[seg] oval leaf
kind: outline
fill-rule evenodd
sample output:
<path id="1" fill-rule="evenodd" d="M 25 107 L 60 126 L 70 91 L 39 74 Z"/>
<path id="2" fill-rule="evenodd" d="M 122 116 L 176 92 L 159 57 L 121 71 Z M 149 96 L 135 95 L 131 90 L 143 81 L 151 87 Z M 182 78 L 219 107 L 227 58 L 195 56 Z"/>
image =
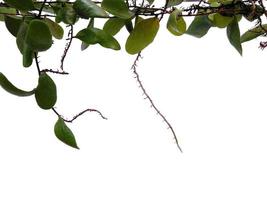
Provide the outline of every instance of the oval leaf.
<path id="1" fill-rule="evenodd" d="M 219 28 L 224 28 L 228 26 L 234 18 L 235 17 L 224 16 L 218 13 L 213 13 L 215 14 L 211 14 L 208 16 L 211 21 L 212 21 L 213 25 Z"/>
<path id="2" fill-rule="evenodd" d="M 68 128 L 63 119 L 59 117 L 59 118 L 56 123 L 54 127 L 54 132 L 57 138 L 61 141 L 69 146 L 73 147 L 74 148 L 79 149 L 79 147 L 77 145 L 75 137 L 71 130 Z"/>
<path id="3" fill-rule="evenodd" d="M 127 19 L 131 18 L 134 14 L 135 13 L 130 12 L 124 0 L 103 0 L 101 4 L 101 7 L 105 9 L 105 10 L 113 15 L 123 19 Z"/>
<path id="4" fill-rule="evenodd" d="M 29 96 L 33 95 L 35 91 L 35 90 L 30 91 L 26 91 L 19 89 L 10 82 L 4 75 L 5 74 L 0 73 L 0 84 L 3 89 L 12 94 L 18 96 L 22 97 Z"/>
<path id="5" fill-rule="evenodd" d="M 90 19 L 88 18 L 95 17 L 108 17 L 108 14 L 100 7 L 96 5 L 93 1 L 89 0 L 78 0 L 74 3 L 73 7 L 74 9 L 81 18 Z"/>
<path id="6" fill-rule="evenodd" d="M 148 18 L 150 19 L 145 19 L 136 24 L 136 25 L 133 30 L 130 34 L 126 42 L 126 51 L 130 54 L 134 54 L 138 53 L 148 46 L 148 45 L 152 43 L 159 29 L 159 19 L 157 18 Z"/>
<path id="7" fill-rule="evenodd" d="M 183 17 L 177 15 L 181 14 L 181 11 L 177 9 L 176 9 L 170 14 L 167 24 L 167 29 L 173 34 L 177 36 L 179 36 L 186 32 L 186 23 L 184 19 L 183 18 Z"/>
<path id="8" fill-rule="evenodd" d="M 26 45 L 25 42 L 25 38 L 28 30 L 28 26 L 30 26 L 24 21 L 23 21 L 19 28 L 17 35 L 16 42 L 18 48 L 22 55 L 24 51 L 24 45 Z"/>
<path id="9" fill-rule="evenodd" d="M 242 35 L 240 41 L 241 39 L 241 43 L 243 43 L 249 41 L 258 37 L 264 34 L 265 33 L 267 32 L 263 29 L 266 29 L 267 31 L 267 24 L 263 24 L 262 27 L 260 26 L 254 28 L 247 31 Z"/>
<path id="10" fill-rule="evenodd" d="M 75 37 L 88 44 L 97 44 L 97 43 L 104 47 L 113 49 L 114 50 L 120 50 L 120 46 L 116 39 L 111 35 L 100 29 L 96 28 L 87 28 L 78 32 L 76 36 Z"/>
<path id="11" fill-rule="evenodd" d="M 207 34 L 212 25 L 207 16 L 196 16 L 188 28 L 188 31 L 187 29 L 186 33 L 195 37 L 200 38 Z"/>
<path id="12" fill-rule="evenodd" d="M 16 37 L 19 30 L 20 26 L 22 22 L 22 18 L 20 17 L 15 16 L 11 16 L 5 15 L 5 17 L 4 18 L 6 27 L 11 34 Z"/>
<path id="13" fill-rule="evenodd" d="M 115 35 L 120 31 L 125 24 L 125 20 L 124 19 L 116 18 L 110 18 L 109 21 L 108 19 L 104 25 L 103 29 L 105 32 L 110 34 L 114 36 Z"/>
<path id="14" fill-rule="evenodd" d="M 64 34 L 64 31 L 62 27 L 57 23 L 48 18 L 45 18 L 44 21 L 47 25 L 48 26 L 51 33 L 56 39 L 62 39 Z"/>
<path id="15" fill-rule="evenodd" d="M 51 47 L 52 43 L 52 36 L 48 26 L 47 25 L 43 20 L 35 19 L 30 22 L 29 27 L 27 33 L 25 37 L 25 42 L 32 50 L 37 52 L 41 51 L 45 51 L 49 49 Z"/>
<path id="16" fill-rule="evenodd" d="M 240 54 L 241 56 L 242 54 L 242 49 L 240 37 L 240 32 L 238 23 L 236 18 L 235 16 L 233 20 L 227 27 L 227 35 L 228 39 L 231 44 Z"/>
<path id="17" fill-rule="evenodd" d="M 39 76 L 38 85 L 35 92 L 35 97 L 36 101 L 40 108 L 45 109 L 52 109 L 55 104 L 57 100 L 57 91 L 56 86 L 54 82 L 46 73 L 43 73 Z"/>

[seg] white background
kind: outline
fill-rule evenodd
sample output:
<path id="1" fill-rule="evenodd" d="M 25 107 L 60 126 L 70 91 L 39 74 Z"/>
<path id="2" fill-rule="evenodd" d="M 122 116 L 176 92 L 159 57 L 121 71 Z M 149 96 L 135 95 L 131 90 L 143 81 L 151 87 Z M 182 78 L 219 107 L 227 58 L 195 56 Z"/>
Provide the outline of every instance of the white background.
<path id="1" fill-rule="evenodd" d="M 244 56 L 240 56 L 227 40 L 225 30 L 212 29 L 206 37 L 198 39 L 189 36 L 175 37 L 168 33 L 163 22 L 161 29 L 154 43 L 143 52 L 144 57 L 139 63 L 138 70 L 145 86 L 157 105 L 173 125 L 184 153 L 178 151 L 171 133 L 143 96 L 131 70 L 131 65 L 135 57 L 127 55 L 124 50 L 117 52 L 93 46 L 84 52 L 80 52 L 80 42 L 75 40 L 65 64 L 66 71 L 71 72 L 69 76 L 52 76 L 58 87 L 58 100 L 56 107 L 60 113 L 69 118 L 85 108 L 97 108 L 109 119 L 103 121 L 97 114 L 88 113 L 69 125 L 76 136 L 80 151 L 73 149 L 58 141 L 54 135 L 53 128 L 57 118 L 53 112 L 40 110 L 35 102 L 34 97 L 24 98 L 13 96 L 1 90 L 0 119 L 0 200 L 45 200 L 49 199 L 80 200 L 92 199 L 97 200 L 115 199 L 120 200 L 227 200 L 267 200 L 267 169 L 267 78 L 266 51 L 258 49 L 259 42 L 265 38 L 244 44 Z M 16 85 L 24 89 L 31 89 L 37 85 L 37 72 L 34 64 L 28 69 L 22 68 L 21 57 L 16 48 L 15 41 L 7 32 L 2 23 L 1 28 L 0 48 L 1 60 L 0 70 Z M 58 68 L 61 54 L 64 47 L 64 41 L 56 41 L 50 52 L 40 54 L 41 68 Z M 127 35 L 124 29 L 117 37 L 123 48 Z M 243 24 L 242 32 L 251 26 Z"/>

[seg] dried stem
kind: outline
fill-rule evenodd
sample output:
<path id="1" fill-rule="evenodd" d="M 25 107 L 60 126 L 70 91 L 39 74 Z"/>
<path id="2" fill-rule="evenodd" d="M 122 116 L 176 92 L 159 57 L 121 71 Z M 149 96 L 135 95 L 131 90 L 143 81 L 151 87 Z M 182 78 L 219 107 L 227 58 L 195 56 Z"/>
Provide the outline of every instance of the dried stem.
<path id="1" fill-rule="evenodd" d="M 68 33 L 68 38 L 66 39 L 67 41 L 64 51 L 61 58 L 61 63 L 60 68 L 63 72 L 64 70 L 64 62 L 67 55 L 71 46 L 73 39 L 73 25 L 69 25 L 70 29 Z"/>

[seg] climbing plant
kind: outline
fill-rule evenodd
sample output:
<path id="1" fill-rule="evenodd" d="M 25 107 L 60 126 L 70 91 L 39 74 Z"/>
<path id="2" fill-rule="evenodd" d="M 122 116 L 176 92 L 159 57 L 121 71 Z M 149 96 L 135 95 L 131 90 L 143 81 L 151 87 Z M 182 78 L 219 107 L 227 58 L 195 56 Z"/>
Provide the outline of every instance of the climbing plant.
<path id="1" fill-rule="evenodd" d="M 57 138 L 67 145 L 79 149 L 74 135 L 66 124 L 73 121 L 86 112 L 94 112 L 100 115 L 103 119 L 107 119 L 101 112 L 95 109 L 87 109 L 77 114 L 71 119 L 66 119 L 54 108 L 57 101 L 57 88 L 55 83 L 49 75 L 51 73 L 61 75 L 68 74 L 64 69 L 64 62 L 70 48 L 73 40 L 81 40 L 81 50 L 83 50 L 97 44 L 105 48 L 116 51 L 122 50 L 132 55 L 136 55 L 136 59 L 132 65 L 132 70 L 141 89 L 151 105 L 168 126 L 176 142 L 178 148 L 182 151 L 180 147 L 174 130 L 171 124 L 154 103 L 143 85 L 136 67 L 142 51 L 153 42 L 160 27 L 164 28 L 172 34 L 177 37 L 187 34 L 195 37 L 200 38 L 206 35 L 210 29 L 218 28 L 224 30 L 230 43 L 241 56 L 242 54 L 242 43 L 252 40 L 260 36 L 266 36 L 267 32 L 267 24 L 263 23 L 267 16 L 267 12 L 263 0 L 168 0 L 164 1 L 144 0 L 74 0 L 5 0 L 0 2 L 0 19 L 5 25 L 10 34 L 15 37 L 16 45 L 22 57 L 22 66 L 26 68 L 35 65 L 39 77 L 37 86 L 30 91 L 23 90 L 12 84 L 4 74 L 0 72 L 0 84 L 4 90 L 14 95 L 22 97 L 34 96 L 37 104 L 41 109 L 48 110 L 52 110 L 58 117 L 54 127 L 54 132 Z M 47 52 L 56 41 L 64 38 L 64 30 L 68 30 L 65 49 L 60 60 L 61 64 L 58 69 L 42 69 L 39 62 L 39 52 Z M 246 32 L 240 34 L 239 23 L 244 19 L 252 23 Z M 122 28 L 126 28 L 129 34 L 126 41 L 122 41 L 115 36 Z M 76 24 L 82 20 L 88 21 L 88 25 L 80 30 L 74 30 Z M 100 18 L 105 20 L 103 28 L 97 23 Z M 262 41 L 259 46 L 264 49 L 267 45 L 267 41 Z M 164 17 L 168 18 L 166 24 L 161 21 Z M 189 24 L 187 17 L 193 18 Z M 125 42 L 125 47 L 121 47 L 121 42 Z"/>

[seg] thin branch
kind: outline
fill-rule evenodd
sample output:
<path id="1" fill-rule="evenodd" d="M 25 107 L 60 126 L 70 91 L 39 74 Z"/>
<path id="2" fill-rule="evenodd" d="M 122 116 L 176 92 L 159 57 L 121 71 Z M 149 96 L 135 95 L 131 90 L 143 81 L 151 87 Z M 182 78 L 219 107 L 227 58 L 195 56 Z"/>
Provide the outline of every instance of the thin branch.
<path id="1" fill-rule="evenodd" d="M 65 122 L 70 123 L 71 123 L 79 117 L 86 113 L 87 112 L 94 112 L 98 113 L 101 117 L 103 119 L 107 120 L 107 118 L 99 111 L 95 109 L 88 109 L 84 110 L 81 112 L 77 114 L 71 119 L 64 118 L 61 114 L 59 114 L 55 108 L 52 108 L 52 109 L 56 115 L 57 115 L 62 118 Z"/>
<path id="2" fill-rule="evenodd" d="M 175 140 L 177 146 L 180 151 L 182 152 L 182 150 L 179 144 L 178 139 L 174 130 L 172 126 L 165 116 L 162 113 L 157 107 L 154 102 L 150 96 L 147 92 L 140 78 L 140 76 L 138 72 L 137 71 L 137 64 L 139 60 L 141 57 L 141 52 L 139 52 L 132 66 L 132 69 L 136 79 L 145 97 L 145 99 L 148 99 L 150 103 L 152 108 L 156 111 L 167 125 L 168 127 L 171 131 Z"/>
<path id="3" fill-rule="evenodd" d="M 56 70 L 50 69 L 44 69 L 40 71 L 42 72 L 46 72 L 51 73 L 64 75 L 68 75 L 70 73 L 63 71 Z"/>
<path id="4" fill-rule="evenodd" d="M 63 72 L 64 70 L 64 62 L 70 48 L 73 40 L 73 25 L 69 25 L 70 27 L 70 29 L 68 33 L 68 38 L 66 39 L 68 42 L 66 44 L 63 54 L 61 58 L 61 63 L 60 68 Z"/>

